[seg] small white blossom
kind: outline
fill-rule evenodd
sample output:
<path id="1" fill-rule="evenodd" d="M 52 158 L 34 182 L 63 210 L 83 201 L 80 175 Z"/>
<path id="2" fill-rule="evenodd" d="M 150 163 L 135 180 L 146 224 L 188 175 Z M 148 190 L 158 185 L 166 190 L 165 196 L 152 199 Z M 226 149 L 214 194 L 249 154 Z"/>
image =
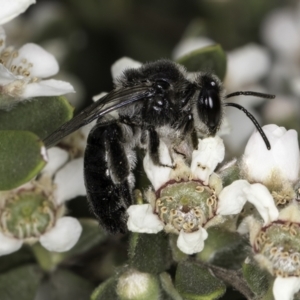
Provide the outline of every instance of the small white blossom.
<path id="1" fill-rule="evenodd" d="M 14 1 L 8 0 L 0 0 L 0 8 L 1 6 L 0 15 L 0 25 L 4 24 L 4 23 L 8 22 L 22 13 L 32 4 L 36 3 L 36 1 L 34 0 L 12 0 Z"/>
<path id="2" fill-rule="evenodd" d="M 246 87 L 258 81 L 265 76 L 266 76 L 271 66 L 271 60 L 269 54 L 266 49 L 258 45 L 254 44 L 247 44 L 228 53 L 228 61 L 227 72 L 225 84 L 228 89 L 232 90 L 239 89 L 242 87 Z"/>
<path id="3" fill-rule="evenodd" d="M 141 205 L 131 205 L 127 210 L 127 212 L 129 216 L 127 223 L 128 228 L 130 231 L 144 233 L 156 233 L 164 229 L 164 223 L 159 219 L 157 215 L 153 213 L 153 209 L 150 204 L 143 204 Z"/>
<path id="4" fill-rule="evenodd" d="M 67 163 L 68 156 L 67 152 L 61 149 L 55 147 L 48 150 L 49 161 L 47 165 L 38 177 L 30 182 L 13 190 L 5 192 L 1 192 L 0 224 L 0 255 L 8 254 L 16 251 L 21 247 L 24 242 L 32 243 L 39 241 L 49 251 L 61 252 L 70 250 L 77 242 L 80 236 L 82 229 L 81 225 L 76 218 L 68 217 L 63 217 L 64 208 L 63 203 L 73 197 L 86 194 L 83 182 L 83 178 L 82 171 L 83 167 L 79 160 L 74 160 Z M 22 215 L 14 216 L 17 220 L 13 228 L 11 225 L 11 216 L 6 210 L 6 205 L 17 205 L 23 199 L 23 195 L 25 195 L 27 210 L 29 214 L 24 222 Z M 72 188 L 66 183 L 72 181 Z M 9 212 L 11 208 L 7 208 Z"/>
<path id="5" fill-rule="evenodd" d="M 300 290 L 300 279 L 299 277 L 295 277 L 293 276 L 284 278 L 279 276 L 274 280 L 273 291 L 274 299 L 277 300 L 293 300 L 293 295 Z"/>
<path id="6" fill-rule="evenodd" d="M 41 96 L 56 96 L 74 92 L 73 87 L 67 82 L 52 79 L 42 80 L 43 79 L 54 75 L 58 72 L 59 68 L 58 64 L 54 56 L 46 51 L 38 45 L 30 43 L 26 44 L 17 50 L 12 47 L 5 47 L 5 35 L 4 30 L 0 27 L 0 93 L 2 96 L 1 102 L 5 101 L 5 97 L 12 101 L 18 101 L 23 99 Z M 0 103 L 0 105 L 9 105 L 9 103 Z"/>
<path id="7" fill-rule="evenodd" d="M 266 146 L 259 133 L 255 132 L 250 138 L 247 144 L 243 158 L 243 167 L 247 175 L 247 177 L 253 181 L 262 182 L 269 179 L 273 172 L 276 172 L 281 178 L 293 182 L 298 179 L 300 160 L 297 131 L 293 130 L 287 130 L 283 127 L 279 127 L 276 125 L 273 124 L 262 127 L 271 145 L 271 150 L 267 150 Z"/>
<path id="8" fill-rule="evenodd" d="M 220 137 L 217 136 L 213 138 L 212 137 L 203 139 L 203 140 L 199 139 L 198 145 L 198 149 L 193 151 L 192 158 L 191 169 L 191 173 L 192 171 L 194 177 L 203 181 L 206 186 L 208 183 L 209 177 L 215 169 L 218 163 L 222 162 L 224 158 L 225 154 L 225 149 L 223 141 Z"/>
<path id="9" fill-rule="evenodd" d="M 217 213 L 221 215 L 226 215 L 237 214 L 241 212 L 246 202 L 248 201 L 254 205 L 264 221 L 264 226 L 275 220 L 277 220 L 279 214 L 278 210 L 275 205 L 274 200 L 272 196 L 268 190 L 264 185 L 258 183 L 252 184 L 245 180 L 238 180 L 223 189 L 219 195 L 219 199 Z"/>
<path id="10" fill-rule="evenodd" d="M 200 252 L 203 250 L 204 246 L 204 241 L 207 239 L 208 235 L 207 231 L 203 228 L 199 228 L 199 230 L 191 233 L 187 233 L 182 230 L 180 232 L 179 236 L 177 240 L 177 247 L 183 252 L 190 255 L 196 253 Z"/>

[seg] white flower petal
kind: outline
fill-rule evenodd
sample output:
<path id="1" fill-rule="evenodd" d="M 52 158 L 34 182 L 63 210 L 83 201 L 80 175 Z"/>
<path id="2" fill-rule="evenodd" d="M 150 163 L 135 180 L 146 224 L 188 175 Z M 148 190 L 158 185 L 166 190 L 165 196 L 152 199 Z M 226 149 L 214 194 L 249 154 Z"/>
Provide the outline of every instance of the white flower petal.
<path id="1" fill-rule="evenodd" d="M 74 198 L 78 196 L 82 196 L 86 195 L 86 191 L 84 183 L 83 166 L 83 158 L 79 158 L 73 160 L 67 164 L 61 169 L 57 173 L 55 177 L 54 182 L 57 188 L 55 194 L 56 203 L 59 204 L 63 203 L 63 202 Z"/>
<path id="2" fill-rule="evenodd" d="M 300 278 L 298 277 L 285 277 L 287 278 L 280 277 L 276 277 L 273 287 L 273 293 L 275 300 L 293 300 L 293 296 L 300 288 Z"/>
<path id="3" fill-rule="evenodd" d="M 156 233 L 164 229 L 164 224 L 159 218 L 156 214 L 153 213 L 153 210 L 150 204 L 142 204 L 140 205 L 131 205 L 127 210 L 129 217 L 127 222 L 127 226 L 129 230 L 133 232 L 146 233 Z"/>
<path id="4" fill-rule="evenodd" d="M 5 255 L 18 251 L 21 247 L 23 243 L 23 242 L 24 241 L 20 240 L 5 236 L 1 231 L 0 233 L 0 256 L 3 255 Z"/>
<path id="5" fill-rule="evenodd" d="M 265 226 L 271 222 L 277 220 L 278 218 L 279 212 L 275 205 L 274 200 L 268 189 L 263 185 L 259 183 L 257 183 L 244 188 L 243 190 L 247 198 L 247 200 L 255 206 L 257 210 L 260 214 L 264 221 L 264 226 Z"/>
<path id="6" fill-rule="evenodd" d="M 198 229 L 200 230 L 191 233 L 187 233 L 182 230 L 180 232 L 179 236 L 177 240 L 177 247 L 183 252 L 190 255 L 196 253 L 200 252 L 203 250 L 204 246 L 204 240 L 206 240 L 208 236 L 208 235 L 207 231 L 203 228 Z"/>
<path id="7" fill-rule="evenodd" d="M 265 48 L 254 44 L 249 44 L 233 51 L 228 54 L 228 65 L 226 78 L 226 82 L 233 90 L 239 87 L 251 84 L 259 80 L 266 75 L 270 68 L 271 64 L 269 55 Z"/>
<path id="8" fill-rule="evenodd" d="M 47 80 L 43 80 L 39 82 L 27 84 L 22 95 L 21 94 L 22 98 L 29 98 L 41 96 L 57 96 L 75 92 L 73 87 L 70 83 L 63 81 L 51 79 Z"/>
<path id="9" fill-rule="evenodd" d="M 220 137 L 216 136 L 215 137 L 211 137 L 203 139 L 199 139 L 198 149 L 193 151 L 192 157 L 191 170 L 194 177 L 201 180 L 206 184 L 208 184 L 209 177 L 215 169 L 218 163 L 223 161 L 225 153 L 225 149 L 223 141 Z"/>
<path id="10" fill-rule="evenodd" d="M 251 184 L 245 180 L 237 180 L 222 190 L 219 196 L 219 200 L 218 205 L 217 214 L 223 215 L 238 214 L 242 209 L 247 200 L 254 205 L 260 214 L 264 221 L 264 226 L 271 222 L 278 219 L 279 212 L 275 205 L 274 200 L 268 189 L 263 185 L 259 183 Z"/>
<path id="11" fill-rule="evenodd" d="M 227 215 L 236 214 L 240 213 L 244 206 L 247 200 L 247 198 L 244 192 L 244 188 L 250 187 L 250 183 L 248 181 L 244 180 L 238 180 L 236 181 L 235 181 L 231 184 L 223 189 L 219 195 L 217 214 L 223 215 Z"/>
<path id="12" fill-rule="evenodd" d="M 57 252 L 62 252 L 70 250 L 77 242 L 80 236 L 82 231 L 82 227 L 78 220 L 74 218 L 70 217 L 63 217 L 58 219 L 54 227 L 50 230 L 40 237 L 40 242 L 47 250 Z"/>
<path id="13" fill-rule="evenodd" d="M 20 14 L 24 12 L 30 5 L 35 3 L 37 1 L 33 0 L 0 0 L 0 8 L 1 6 L 0 15 L 0 24 L 3 24 L 11 20 L 16 17 Z"/>
<path id="14" fill-rule="evenodd" d="M 42 171 L 42 173 L 48 173 L 51 178 L 57 170 L 67 162 L 69 156 L 68 152 L 62 149 L 57 147 L 53 147 L 47 151 L 48 157 L 48 162 L 46 166 Z"/>
<path id="15" fill-rule="evenodd" d="M 273 151 L 274 160 L 278 169 L 280 169 L 284 176 L 284 177 L 293 182 L 298 179 L 300 162 L 300 157 L 298 145 L 298 134 L 296 130 L 288 130 L 281 138 L 273 147 L 272 151 Z M 285 156 L 288 155 L 288 157 Z"/>
<path id="16" fill-rule="evenodd" d="M 0 64 L 0 85 L 5 85 L 9 84 L 14 81 L 17 80 L 17 77 L 13 74 L 2 64 Z"/>
<path id="17" fill-rule="evenodd" d="M 48 52 L 38 45 L 33 43 L 29 43 L 22 46 L 18 51 L 18 57 L 14 58 L 12 64 L 26 68 L 27 64 L 31 62 L 32 66 L 29 70 L 31 77 L 35 77 L 44 78 L 54 75 L 59 71 L 59 67 L 58 63 L 55 58 L 52 54 Z"/>
<path id="18" fill-rule="evenodd" d="M 111 71 L 114 82 L 120 76 L 121 76 L 126 69 L 134 69 L 139 68 L 142 64 L 139 62 L 127 57 L 123 57 L 115 62 L 111 67 Z"/>
<path id="19" fill-rule="evenodd" d="M 175 60 L 195 50 L 209 46 L 214 44 L 216 43 L 212 40 L 206 37 L 190 37 L 185 39 L 184 39 L 177 45 L 175 47 L 172 54 L 173 59 Z"/>
<path id="20" fill-rule="evenodd" d="M 155 165 L 150 157 L 148 151 L 144 157 L 143 164 L 146 175 L 152 184 L 155 190 L 158 190 L 162 185 L 170 180 L 170 176 L 172 169 L 169 167 L 159 166 Z M 159 148 L 159 154 L 160 162 L 165 165 L 170 166 L 172 165 L 172 160 L 170 156 L 169 151 L 166 145 L 163 141 L 160 141 Z"/>
<path id="21" fill-rule="evenodd" d="M 266 146 L 258 132 L 255 132 L 250 138 L 245 149 L 243 160 L 244 171 L 250 179 L 259 182 L 263 182 L 269 178 L 273 171 L 275 171 L 285 179 L 292 181 L 294 181 L 298 178 L 300 159 L 297 131 L 293 130 L 287 130 L 283 127 L 279 127 L 276 125 L 273 124 L 262 127 L 271 145 L 271 150 L 267 150 Z"/>
<path id="22" fill-rule="evenodd" d="M 297 22 L 298 20 L 297 15 L 293 15 L 293 12 L 290 8 L 286 9 L 281 8 L 272 12 L 267 16 L 263 24 L 262 29 L 262 36 L 264 40 L 268 46 L 275 50 L 278 55 L 285 58 L 291 59 L 297 59 L 299 53 L 300 45 L 299 26 Z"/>

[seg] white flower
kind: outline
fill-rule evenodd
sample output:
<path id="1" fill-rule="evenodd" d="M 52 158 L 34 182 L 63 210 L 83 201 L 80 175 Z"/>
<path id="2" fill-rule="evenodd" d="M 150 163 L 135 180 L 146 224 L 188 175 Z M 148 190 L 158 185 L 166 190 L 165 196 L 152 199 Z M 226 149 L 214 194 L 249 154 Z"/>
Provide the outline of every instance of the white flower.
<path id="1" fill-rule="evenodd" d="M 83 166 L 82 159 L 73 160 L 67 163 L 68 157 L 67 152 L 61 149 L 55 147 L 48 150 L 49 162 L 37 179 L 13 190 L 5 192 L 1 192 L 0 213 L 0 255 L 8 254 L 16 251 L 21 247 L 24 242 L 31 243 L 38 241 L 49 251 L 60 252 L 68 251 L 76 244 L 80 236 L 82 229 L 81 225 L 77 219 L 63 215 L 64 211 L 64 202 L 79 195 L 85 195 L 86 193 L 83 182 Z M 23 214 L 15 214 L 12 219 L 12 213 L 17 211 L 21 202 Z"/>
<path id="2" fill-rule="evenodd" d="M 196 253 L 200 252 L 203 250 L 204 246 L 204 241 L 207 239 L 208 235 L 207 231 L 203 228 L 199 228 L 199 230 L 191 233 L 187 233 L 182 230 L 180 232 L 179 236 L 177 240 L 177 247 L 183 252 L 190 255 Z"/>
<path id="3" fill-rule="evenodd" d="M 300 162 L 298 140 L 297 132 L 294 130 L 287 130 L 284 128 L 273 124 L 264 126 L 263 129 L 271 145 L 271 150 L 267 150 L 266 146 L 259 133 L 255 132 L 248 141 L 242 161 L 244 170 L 250 180 L 258 182 L 263 182 L 269 179 L 274 171 L 280 178 L 293 182 L 298 179 Z"/>
<path id="4" fill-rule="evenodd" d="M 150 204 L 143 204 L 141 205 L 131 205 L 127 210 L 127 212 L 129 216 L 127 223 L 128 228 L 130 231 L 144 233 L 156 233 L 164 229 L 164 223 L 159 219 L 157 215 L 153 213 L 153 209 Z"/>
<path id="5" fill-rule="evenodd" d="M 205 189 L 201 186 L 200 181 L 204 181 L 205 184 L 208 184 L 210 177 L 218 163 L 222 161 L 224 157 L 224 146 L 222 140 L 218 137 L 203 139 L 199 139 L 198 149 L 194 151 L 192 158 L 191 169 L 186 165 L 181 156 L 175 154 L 172 160 L 167 144 L 160 140 L 159 153 L 161 163 L 168 166 L 156 166 L 147 152 L 144 161 L 144 169 L 155 190 L 156 191 L 167 182 L 171 180 L 180 182 L 181 180 L 193 182 L 192 179 L 199 182 L 199 190 L 195 193 L 202 193 Z M 188 255 L 202 251 L 204 245 L 204 241 L 208 235 L 206 230 L 200 226 L 204 223 L 199 223 L 195 214 L 199 214 L 206 219 L 198 209 L 192 208 L 186 214 L 182 210 L 180 213 L 178 208 L 178 213 L 183 220 L 189 220 L 189 224 L 195 224 L 194 228 L 176 229 L 168 222 L 164 223 L 158 216 L 161 212 L 153 213 L 158 202 L 157 197 L 150 192 L 148 194 L 148 200 L 152 204 L 134 205 L 130 206 L 127 211 L 129 216 L 127 226 L 130 231 L 144 233 L 156 233 L 164 229 L 168 232 L 176 232 L 179 236 L 177 241 L 177 245 L 180 250 Z M 212 181 L 217 191 L 219 189 L 216 177 Z M 171 169 L 173 159 L 175 163 Z M 207 202 L 207 197 L 203 201 Z M 203 167 L 205 170 L 203 173 Z M 202 187 L 203 191 L 200 191 Z"/>
<path id="6" fill-rule="evenodd" d="M 10 99 L 22 100 L 22 99 L 40 96 L 56 96 L 74 92 L 73 88 L 69 83 L 53 79 L 41 80 L 54 75 L 58 72 L 59 68 L 58 64 L 53 55 L 47 52 L 38 45 L 30 43 L 23 46 L 18 50 L 17 50 L 12 47 L 5 47 L 5 31 L 0 26 L 0 91 L 2 98 L 6 97 Z"/>
<path id="7" fill-rule="evenodd" d="M 216 136 L 217 137 L 211 137 L 201 140 L 199 138 L 198 149 L 193 151 L 192 156 L 191 171 L 194 177 L 203 181 L 206 186 L 208 183 L 209 177 L 215 169 L 218 163 L 222 162 L 224 158 L 225 154 L 225 149 L 223 141 L 220 137 Z"/>
<path id="8" fill-rule="evenodd" d="M 37 1 L 33 0 L 12 0 L 14 1 L 8 0 L 0 0 L 0 8 L 1 6 L 0 15 L 0 25 L 1 25 L 11 20 L 17 16 L 25 11 L 30 5 L 35 3 Z"/>
<path id="9" fill-rule="evenodd" d="M 271 62 L 269 54 L 266 49 L 258 45 L 254 44 L 247 44 L 228 53 L 228 62 L 226 79 L 225 84 L 228 89 L 233 90 L 248 86 L 258 81 L 265 76 L 266 76 L 271 66 Z"/>
<path id="10" fill-rule="evenodd" d="M 272 196 L 268 190 L 264 185 L 258 183 L 252 184 L 245 180 L 238 180 L 223 189 L 219 195 L 219 200 L 218 205 L 217 214 L 223 215 L 227 215 L 236 214 L 240 213 L 244 206 L 247 201 L 248 201 L 254 205 L 264 221 L 264 226 L 268 224 L 277 219 L 279 214 L 278 210 L 275 205 L 274 200 Z"/>
<path id="11" fill-rule="evenodd" d="M 300 278 L 298 277 L 290 277 L 284 278 L 279 276 L 275 279 L 273 287 L 273 293 L 275 300 L 293 300 L 293 295 L 300 290 Z"/>

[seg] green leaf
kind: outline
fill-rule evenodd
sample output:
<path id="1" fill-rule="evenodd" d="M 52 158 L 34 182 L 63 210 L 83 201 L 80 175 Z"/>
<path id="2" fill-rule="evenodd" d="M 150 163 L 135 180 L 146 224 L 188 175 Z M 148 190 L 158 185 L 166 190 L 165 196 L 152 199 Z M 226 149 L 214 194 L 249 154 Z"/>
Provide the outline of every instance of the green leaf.
<path id="1" fill-rule="evenodd" d="M 222 80 L 224 79 L 226 72 L 226 66 L 227 62 L 226 59 L 226 55 L 224 51 L 219 44 L 205 47 L 193 51 L 177 59 L 178 63 L 186 67 L 189 72 L 197 72 L 201 71 L 206 72 L 211 72 L 215 74 Z"/>
<path id="2" fill-rule="evenodd" d="M 0 276 L 0 300 L 30 300 L 35 299 L 36 292 L 43 275 L 41 271 L 37 266 L 33 265 L 26 265 L 9 271 L 1 275 Z"/>
<path id="3" fill-rule="evenodd" d="M 265 270 L 261 269 L 257 263 L 252 259 L 252 260 L 249 258 L 243 263 L 242 268 L 243 275 L 249 286 L 254 293 L 259 296 L 265 295 L 266 297 L 266 294 L 269 288 L 273 286 L 271 284 L 272 276 Z"/>
<path id="4" fill-rule="evenodd" d="M 201 252 L 197 254 L 197 259 L 202 261 L 211 263 L 218 266 L 225 268 L 239 268 L 249 253 L 250 249 L 249 247 L 248 240 L 236 232 L 232 232 L 218 226 L 214 227 L 207 228 L 208 237 L 205 243 L 205 247 Z M 221 225 L 224 226 L 224 224 Z"/>
<path id="5" fill-rule="evenodd" d="M 175 277 L 175 286 L 182 297 L 186 300 L 208 300 L 217 299 L 223 295 L 226 291 L 226 287 L 223 282 L 218 279 L 212 275 L 208 269 L 191 262 L 185 262 L 179 263 L 177 269 Z"/>
<path id="6" fill-rule="evenodd" d="M 106 300 L 115 299 L 115 300 L 119 299 L 116 292 L 117 281 L 115 277 L 112 277 L 110 278 L 98 286 L 94 291 L 91 296 L 91 300 Z"/>
<path id="7" fill-rule="evenodd" d="M 183 300 L 183 299 L 175 288 L 173 284 L 171 276 L 166 272 L 162 273 L 161 273 L 159 277 L 160 279 L 161 285 L 163 289 L 169 297 L 170 299 L 175 300 Z"/>
<path id="8" fill-rule="evenodd" d="M 168 239 L 167 234 L 163 232 L 159 232 L 158 234 L 152 234 L 132 233 L 130 237 L 130 243 L 129 254 L 130 262 L 131 266 L 137 268 L 141 272 L 145 272 L 157 274 L 162 272 L 169 268 L 171 261 L 171 256 L 170 249 L 168 243 Z"/>
<path id="9" fill-rule="evenodd" d="M 30 299 L 41 300 L 80 300 L 89 299 L 94 287 L 90 282 L 83 278 L 69 271 L 62 269 L 58 269 L 58 270 L 50 274 L 47 280 L 43 282 L 38 290 L 36 297 Z"/>
<path id="10" fill-rule="evenodd" d="M 1 142 L 0 147 L 0 190 L 7 190 L 15 188 L 25 183 L 30 180 L 39 173 L 46 163 L 43 153 L 45 149 L 40 139 L 33 133 L 25 131 L 0 130 L 0 138 Z"/>
<path id="11" fill-rule="evenodd" d="M 43 97 L 35 98 L 29 101 L 23 101 L 8 111 L 0 110 L 0 130 L 24 130 L 33 132 L 42 139 L 47 136 L 61 125 L 72 118 L 73 114 L 73 109 L 65 97 L 61 96 L 59 97 Z"/>

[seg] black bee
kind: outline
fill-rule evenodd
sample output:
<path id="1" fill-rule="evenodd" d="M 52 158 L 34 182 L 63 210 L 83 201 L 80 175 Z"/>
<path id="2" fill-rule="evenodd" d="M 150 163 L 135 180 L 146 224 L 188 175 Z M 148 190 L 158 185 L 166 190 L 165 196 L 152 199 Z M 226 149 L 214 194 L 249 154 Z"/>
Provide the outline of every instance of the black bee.
<path id="1" fill-rule="evenodd" d="M 137 69 L 127 69 L 118 80 L 113 90 L 105 96 L 84 110 L 68 122 L 64 124 L 44 140 L 45 146 L 50 147 L 69 134 L 98 118 L 97 123 L 90 133 L 87 142 L 84 159 L 84 174 L 88 200 L 93 211 L 102 226 L 111 233 L 126 232 L 126 224 L 127 218 L 126 209 L 134 202 L 132 193 L 135 182 L 133 172 L 136 162 L 135 148 L 147 150 L 154 164 L 172 168 L 173 166 L 164 165 L 160 160 L 159 145 L 162 140 L 167 145 L 170 152 L 174 151 L 188 157 L 194 149 L 193 137 L 214 136 L 220 127 L 224 113 L 224 106 L 233 106 L 244 111 L 252 121 L 263 138 L 268 149 L 270 149 L 270 144 L 258 123 L 253 116 L 240 105 L 233 103 L 225 103 L 224 99 L 238 95 L 251 95 L 266 98 L 274 98 L 274 96 L 253 92 L 238 92 L 225 96 L 221 82 L 216 76 L 208 73 L 199 73 L 191 80 L 185 69 L 176 63 L 166 60 L 161 60 L 146 64 Z M 116 110 L 118 117 L 113 117 L 108 114 Z"/>

